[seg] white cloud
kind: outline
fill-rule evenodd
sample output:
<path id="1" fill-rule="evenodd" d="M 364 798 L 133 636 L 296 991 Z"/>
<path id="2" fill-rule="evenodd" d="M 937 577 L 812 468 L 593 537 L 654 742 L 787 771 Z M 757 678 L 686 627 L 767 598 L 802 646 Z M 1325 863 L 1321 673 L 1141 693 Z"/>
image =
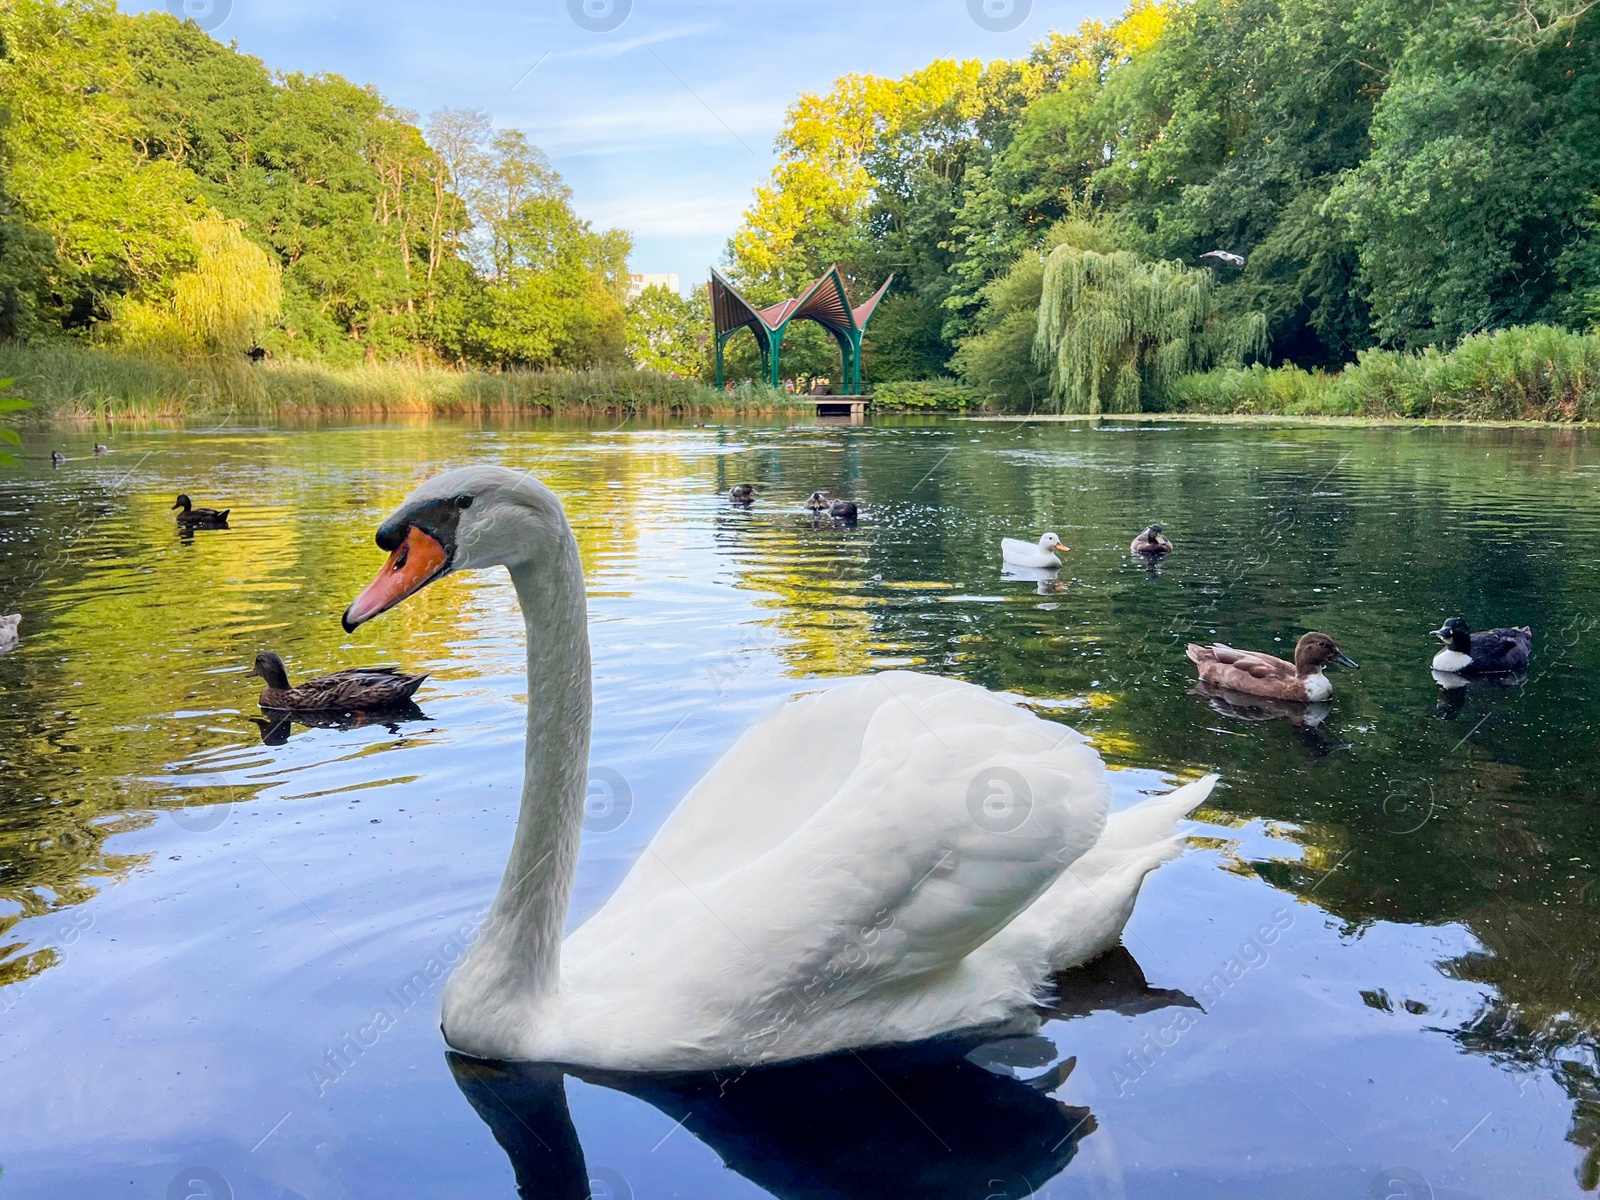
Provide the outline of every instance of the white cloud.
<path id="1" fill-rule="evenodd" d="M 553 154 L 594 154 L 660 150 L 677 145 L 689 151 L 707 144 L 731 146 L 747 159 L 751 177 L 765 177 L 771 160 L 767 148 L 782 117 L 782 106 L 745 99 L 727 100 L 701 93 L 704 103 L 668 77 L 664 87 L 625 96 L 614 93 L 576 94 L 586 89 L 570 88 L 568 102 L 559 108 L 540 107 L 520 111 L 504 108 L 497 114 L 497 124 L 521 127 L 546 151 Z"/>
<path id="2" fill-rule="evenodd" d="M 582 205 L 582 215 L 596 226 L 624 228 L 638 235 L 651 237 L 714 236 L 720 240 L 729 237 L 740 223 L 749 198 L 748 193 L 720 192 L 710 194 L 672 197 L 645 195 Z"/>
<path id="3" fill-rule="evenodd" d="M 606 59 L 619 57 L 636 49 L 715 30 L 716 26 L 709 24 L 697 24 L 661 30 L 618 41 L 603 41 L 592 45 L 556 51 L 552 54 L 552 58 L 579 59 Z"/>

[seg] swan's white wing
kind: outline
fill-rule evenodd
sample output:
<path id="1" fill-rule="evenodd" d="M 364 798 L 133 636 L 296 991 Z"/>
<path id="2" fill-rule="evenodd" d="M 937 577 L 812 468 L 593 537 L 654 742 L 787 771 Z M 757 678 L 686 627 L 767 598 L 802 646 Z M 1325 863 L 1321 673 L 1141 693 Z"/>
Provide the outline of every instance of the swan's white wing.
<path id="1" fill-rule="evenodd" d="M 1101 836 L 1108 806 L 1103 766 L 1081 736 L 972 685 L 899 671 L 845 684 L 786 707 L 757 727 L 694 789 L 609 903 L 569 939 L 563 959 L 574 983 L 602 994 L 618 984 L 617 971 L 656 981 L 651 1037 L 737 1038 L 790 1037 L 846 1021 L 852 1003 L 952 969 L 1032 903 Z"/>
<path id="2" fill-rule="evenodd" d="M 642 885 L 647 890 L 660 882 L 649 866 L 652 859 L 666 863 L 679 880 L 692 887 L 704 887 L 750 862 L 782 842 L 826 804 L 859 763 L 864 738 L 873 713 L 893 697 L 871 678 L 851 681 L 786 702 L 759 719 L 689 791 L 650 843 L 651 852 L 619 887 L 616 898 L 624 900 Z"/>

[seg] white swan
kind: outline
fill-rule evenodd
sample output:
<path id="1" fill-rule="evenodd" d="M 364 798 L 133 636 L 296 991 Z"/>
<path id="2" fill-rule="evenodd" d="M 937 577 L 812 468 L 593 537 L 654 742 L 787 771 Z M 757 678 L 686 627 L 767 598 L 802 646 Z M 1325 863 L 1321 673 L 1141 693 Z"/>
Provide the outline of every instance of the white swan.
<path id="1" fill-rule="evenodd" d="M 1003 538 L 1001 544 L 1004 563 L 1014 566 L 1032 568 L 1057 568 L 1062 564 L 1054 551 L 1058 549 L 1064 552 L 1069 550 L 1054 532 L 1046 532 L 1036 544 L 1012 538 Z"/>
<path id="2" fill-rule="evenodd" d="M 474 1056 L 632 1070 L 697 1070 L 798 1059 L 871 1044 L 901 1043 L 1004 1022 L 1028 1024 L 1053 972 L 1115 946 L 1145 874 L 1180 849 L 1174 825 L 1210 792 L 1213 776 L 1109 816 L 1104 766 L 1082 736 L 973 685 L 899 671 L 853 680 L 792 702 L 757 724 L 693 787 L 603 908 L 562 943 L 585 799 L 592 708 L 584 582 L 577 547 L 558 499 L 539 482 L 497 467 L 454 469 L 422 485 L 377 532 L 391 559 L 344 614 L 350 630 L 452 570 L 508 567 L 529 636 L 526 777 L 512 854 L 488 919 L 444 989 L 442 1027 L 449 1045 Z"/>

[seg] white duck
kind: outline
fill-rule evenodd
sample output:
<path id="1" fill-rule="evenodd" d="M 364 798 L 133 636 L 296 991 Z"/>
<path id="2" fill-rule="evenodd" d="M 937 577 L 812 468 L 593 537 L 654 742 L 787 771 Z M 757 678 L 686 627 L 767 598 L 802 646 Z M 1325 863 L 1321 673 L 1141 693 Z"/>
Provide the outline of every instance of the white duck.
<path id="1" fill-rule="evenodd" d="M 1071 548 L 1064 545 L 1054 532 L 1046 532 L 1036 544 L 1013 538 L 1003 538 L 1001 543 L 1004 564 L 1029 568 L 1057 568 L 1062 564 L 1055 551 L 1068 552 Z"/>
<path id="2" fill-rule="evenodd" d="M 452 470 L 420 486 L 376 534 L 391 559 L 343 617 L 350 630 L 453 570 L 508 567 L 525 617 L 528 645 L 526 780 L 510 860 L 489 916 L 445 988 L 441 1027 L 450 1046 L 481 1058 L 558 1062 L 619 1070 L 680 1071 L 784 1061 L 1005 1023 L 1030 1026 L 1053 973 L 1115 946 L 1146 874 L 1181 849 L 1174 825 L 1211 791 L 1212 775 L 1109 816 L 1104 766 L 1083 736 L 974 685 L 899 671 L 853 680 L 791 702 L 752 727 L 685 797 L 606 904 L 562 943 L 584 809 L 591 719 L 591 678 L 584 582 L 577 547 L 558 498 L 534 479 L 492 466 Z"/>
<path id="3" fill-rule="evenodd" d="M 6 616 L 0 616 L 0 652 L 4 652 L 14 649 L 20 642 L 19 630 L 21 618 L 20 613 Z"/>

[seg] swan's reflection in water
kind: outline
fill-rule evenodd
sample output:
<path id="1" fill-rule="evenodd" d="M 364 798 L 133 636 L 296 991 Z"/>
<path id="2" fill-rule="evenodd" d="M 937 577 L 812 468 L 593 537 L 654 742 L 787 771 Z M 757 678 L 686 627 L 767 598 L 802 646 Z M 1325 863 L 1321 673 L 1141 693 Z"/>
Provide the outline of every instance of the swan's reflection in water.
<path id="1" fill-rule="evenodd" d="M 571 1071 L 586 1081 L 626 1092 L 661 1110 L 717 1153 L 725 1165 L 781 1200 L 881 1200 L 892 1195 L 931 1199 L 1026 1197 L 1071 1162 L 1080 1140 L 1096 1128 L 1089 1110 L 1056 1102 L 1029 1083 L 975 1064 L 964 1057 L 971 1044 L 941 1041 L 900 1048 L 867 1050 L 779 1067 L 667 1077 Z M 450 1053 L 450 1066 L 461 1089 L 511 1158 L 520 1196 L 528 1200 L 589 1200 L 592 1185 L 567 1108 L 562 1070 L 551 1066 L 491 1064 Z"/>
<path id="2" fill-rule="evenodd" d="M 627 1093 L 656 1107 L 712 1149 L 727 1166 L 780 1200 L 878 1200 L 899 1195 L 931 1200 L 1022 1200 L 1065 1169 L 1097 1124 L 1090 1110 L 1050 1098 L 1071 1074 L 1076 1059 L 1054 1063 L 1055 1044 L 1044 1037 L 968 1038 L 848 1052 L 802 1063 L 685 1075 L 627 1074 L 548 1065 L 490 1063 L 447 1052 L 447 1060 L 459 1087 L 509 1156 L 523 1200 L 587 1200 L 616 1186 L 614 1181 L 592 1180 L 566 1103 L 565 1075 Z M 1196 1002 L 1181 992 L 1150 988 L 1132 957 L 1120 949 L 1085 968 L 1062 974 L 1048 1017 L 1068 1018 L 1105 1010 L 1132 1013 Z M 1021 1072 L 1042 1066 L 1049 1068 L 1027 1079 Z"/>

